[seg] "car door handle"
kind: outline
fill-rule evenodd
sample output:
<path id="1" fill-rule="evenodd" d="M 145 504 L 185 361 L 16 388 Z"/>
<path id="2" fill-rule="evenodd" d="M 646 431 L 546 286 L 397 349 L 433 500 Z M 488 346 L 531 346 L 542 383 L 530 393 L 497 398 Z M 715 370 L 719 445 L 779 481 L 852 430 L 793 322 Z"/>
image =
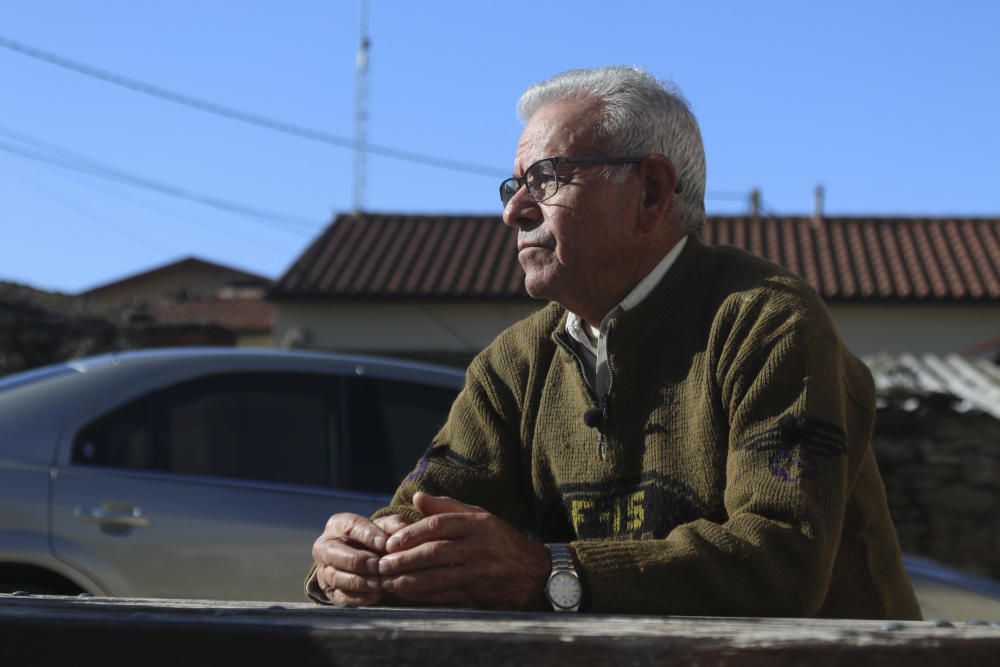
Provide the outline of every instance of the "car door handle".
<path id="1" fill-rule="evenodd" d="M 74 511 L 77 518 L 81 521 L 89 523 L 95 523 L 105 526 L 120 526 L 140 528 L 148 527 L 150 523 L 148 518 L 143 516 L 140 508 L 125 503 L 106 503 L 97 508 L 85 508 L 81 506 L 77 506 Z"/>

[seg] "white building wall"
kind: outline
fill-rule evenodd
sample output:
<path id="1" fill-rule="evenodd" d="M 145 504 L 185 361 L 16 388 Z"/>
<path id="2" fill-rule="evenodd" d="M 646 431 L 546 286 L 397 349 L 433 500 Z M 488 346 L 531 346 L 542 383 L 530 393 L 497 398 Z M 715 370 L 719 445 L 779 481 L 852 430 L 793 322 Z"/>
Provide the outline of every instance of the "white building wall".
<path id="1" fill-rule="evenodd" d="M 975 346 L 1000 337 L 1000 306 L 993 305 L 971 306 L 933 306 L 889 305 L 866 306 L 833 304 L 830 310 L 841 336 L 849 348 L 858 356 L 883 352 L 898 353 L 902 352 L 943 354 L 964 352 Z"/>
<path id="2" fill-rule="evenodd" d="M 489 344 L 500 331 L 542 306 L 543 302 L 506 304 L 419 302 L 360 302 L 356 303 L 275 303 L 274 345 L 280 347 L 307 347 L 349 352 L 398 353 L 402 351 L 474 354 Z M 978 344 L 1000 337 L 1000 306 L 859 306 L 834 304 L 830 309 L 838 330 L 850 349 L 859 356 L 887 352 L 932 353 L 936 354 L 961 353 Z"/>
<path id="3" fill-rule="evenodd" d="M 404 350 L 418 352 L 441 352 L 474 354 L 486 347 L 504 328 L 540 308 L 544 302 L 506 304 L 419 302 L 403 302 L 389 303 L 370 302 L 360 303 L 275 303 L 274 343 L 280 347 L 306 347 L 345 351 L 377 353 L 392 353 Z"/>

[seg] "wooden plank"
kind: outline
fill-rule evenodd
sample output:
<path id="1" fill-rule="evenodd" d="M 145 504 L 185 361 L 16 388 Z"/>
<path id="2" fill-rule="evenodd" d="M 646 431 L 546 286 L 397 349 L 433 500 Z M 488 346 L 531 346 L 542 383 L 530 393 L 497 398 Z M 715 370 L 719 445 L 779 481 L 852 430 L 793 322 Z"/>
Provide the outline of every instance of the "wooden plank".
<path id="1" fill-rule="evenodd" d="M 304 604 L 0 595 L 0 665 L 49 664 L 97 660 L 98 665 L 208 663 L 354 665 L 500 664 L 535 665 L 684 664 L 715 665 L 849 665 L 853 667 L 902 663 L 907 666 L 991 664 L 1000 650 L 1000 622 L 980 624 L 789 619 L 572 615 L 437 609 L 342 609 Z"/>

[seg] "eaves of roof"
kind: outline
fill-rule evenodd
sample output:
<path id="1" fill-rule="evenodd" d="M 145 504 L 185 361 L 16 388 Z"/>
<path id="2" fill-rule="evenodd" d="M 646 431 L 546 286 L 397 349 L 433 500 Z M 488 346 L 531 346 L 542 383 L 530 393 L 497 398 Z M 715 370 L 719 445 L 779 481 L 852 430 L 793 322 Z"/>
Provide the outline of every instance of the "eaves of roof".
<path id="1" fill-rule="evenodd" d="M 699 236 L 709 245 L 736 245 L 787 268 L 807 280 L 829 302 L 887 305 L 909 303 L 1000 304 L 1000 218 L 831 217 L 819 219 L 791 216 L 711 216 Z M 526 299 L 521 270 L 516 258 L 514 231 L 502 224 L 498 216 L 370 214 L 338 216 L 269 291 L 270 300 L 375 300 L 412 299 L 497 301 Z"/>

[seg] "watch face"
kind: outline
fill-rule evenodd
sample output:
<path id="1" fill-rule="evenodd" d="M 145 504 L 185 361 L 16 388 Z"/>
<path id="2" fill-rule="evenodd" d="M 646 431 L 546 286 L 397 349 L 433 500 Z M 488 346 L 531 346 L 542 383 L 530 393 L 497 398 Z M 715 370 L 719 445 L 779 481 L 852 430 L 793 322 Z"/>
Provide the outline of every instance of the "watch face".
<path id="1" fill-rule="evenodd" d="M 547 588 L 548 597 L 553 604 L 564 609 L 570 609 L 580 604 L 582 593 L 582 588 L 578 578 L 568 572 L 556 572 L 549 580 Z"/>

